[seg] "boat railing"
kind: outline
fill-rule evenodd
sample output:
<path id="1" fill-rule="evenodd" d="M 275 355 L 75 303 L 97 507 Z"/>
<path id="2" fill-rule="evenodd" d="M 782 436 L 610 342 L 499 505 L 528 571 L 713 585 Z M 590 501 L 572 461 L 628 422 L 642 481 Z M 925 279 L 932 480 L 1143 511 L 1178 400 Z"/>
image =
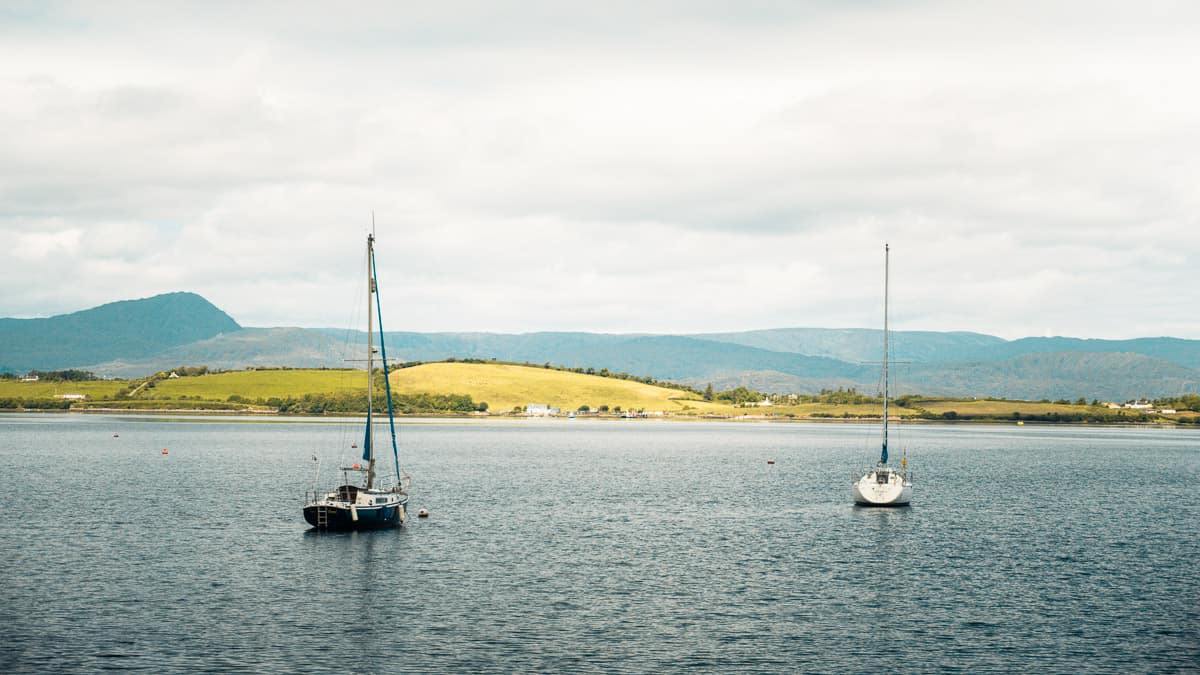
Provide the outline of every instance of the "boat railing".
<path id="1" fill-rule="evenodd" d="M 392 492 L 404 492 L 407 487 L 407 481 L 400 480 L 400 482 L 394 478 L 383 478 L 377 483 L 376 488 L 380 490 Z"/>
<path id="2" fill-rule="evenodd" d="M 856 483 L 868 474 L 875 471 L 879 470 L 879 467 L 871 467 L 850 472 L 850 478 L 852 483 Z M 911 482 L 915 474 L 910 470 L 905 469 L 901 470 L 891 469 L 892 473 L 900 476 L 902 482 Z"/>

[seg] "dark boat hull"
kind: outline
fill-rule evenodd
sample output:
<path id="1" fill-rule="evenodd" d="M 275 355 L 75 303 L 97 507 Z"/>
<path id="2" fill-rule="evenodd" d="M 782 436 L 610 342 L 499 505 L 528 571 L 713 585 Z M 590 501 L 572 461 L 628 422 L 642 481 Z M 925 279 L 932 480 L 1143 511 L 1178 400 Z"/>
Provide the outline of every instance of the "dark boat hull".
<path id="1" fill-rule="evenodd" d="M 399 505 L 356 507 L 353 513 L 349 507 L 314 505 L 305 506 L 303 513 L 305 519 L 314 529 L 334 531 L 345 531 L 393 528 L 401 526 L 406 515 L 403 510 L 407 502 L 403 502 Z"/>

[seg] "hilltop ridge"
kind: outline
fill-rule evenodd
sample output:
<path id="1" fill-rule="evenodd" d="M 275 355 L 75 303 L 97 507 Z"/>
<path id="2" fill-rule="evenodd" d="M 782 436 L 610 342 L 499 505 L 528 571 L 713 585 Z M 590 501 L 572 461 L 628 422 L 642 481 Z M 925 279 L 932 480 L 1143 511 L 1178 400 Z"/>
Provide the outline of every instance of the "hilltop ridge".
<path id="1" fill-rule="evenodd" d="M 678 335 L 542 332 L 516 334 L 387 332 L 389 356 L 412 362 L 462 358 L 605 369 L 704 388 L 708 383 L 725 390 L 741 386 L 768 392 L 815 393 L 823 389 L 854 388 L 867 394 L 877 391 L 882 332 L 873 328 L 782 328 L 741 332 Z M 363 332 L 343 329 L 245 328 L 203 298 L 193 293 L 171 293 L 143 299 L 124 301 L 47 319 L 0 319 L 0 372 L 77 368 L 108 377 L 137 377 L 181 365 L 205 365 L 215 369 L 240 369 L 250 366 L 345 367 L 347 358 L 366 341 Z M 1113 400 L 1176 395 L 1200 391 L 1200 341 L 1167 337 L 1108 340 L 1061 337 L 1032 337 L 1013 340 L 972 332 L 892 331 L 892 357 L 903 362 L 894 369 L 894 392 L 951 396 L 995 396 L 1024 399 L 1096 397 Z"/>

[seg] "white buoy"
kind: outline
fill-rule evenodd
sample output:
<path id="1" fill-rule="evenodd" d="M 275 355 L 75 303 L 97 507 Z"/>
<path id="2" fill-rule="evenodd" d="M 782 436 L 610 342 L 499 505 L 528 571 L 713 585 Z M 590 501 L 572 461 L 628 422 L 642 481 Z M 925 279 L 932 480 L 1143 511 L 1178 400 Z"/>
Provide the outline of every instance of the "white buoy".
<path id="1" fill-rule="evenodd" d="M 421 518 L 427 518 L 429 515 L 429 510 L 423 508 L 419 510 L 418 515 Z"/>

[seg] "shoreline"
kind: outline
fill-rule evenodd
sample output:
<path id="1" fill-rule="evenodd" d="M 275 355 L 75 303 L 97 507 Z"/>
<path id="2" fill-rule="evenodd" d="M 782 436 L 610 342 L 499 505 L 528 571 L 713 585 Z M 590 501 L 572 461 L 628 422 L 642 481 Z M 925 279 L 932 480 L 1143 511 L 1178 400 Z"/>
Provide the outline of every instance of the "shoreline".
<path id="1" fill-rule="evenodd" d="M 443 413 L 423 413 L 410 415 L 396 414 L 397 419 L 427 419 L 473 421 L 532 422 L 552 422 L 599 421 L 609 423 L 669 422 L 686 423 L 723 422 L 749 424 L 881 424 L 882 417 L 837 418 L 827 417 L 708 416 L 702 415 L 670 415 L 628 418 L 617 415 L 593 415 L 571 418 L 563 416 L 491 415 Z M 184 409 L 152 409 L 89 408 L 85 409 L 0 409 L 0 421 L 6 414 L 62 415 L 114 415 L 152 418 L 170 416 L 195 417 L 236 417 L 259 418 L 270 417 L 298 422 L 342 419 L 359 420 L 365 418 L 366 413 L 311 414 L 281 413 L 272 410 Z M 909 425 L 1025 426 L 1139 428 L 1193 428 L 1197 426 L 1178 422 L 1101 422 L 995 419 L 934 419 L 895 417 L 889 416 L 889 421 Z"/>

